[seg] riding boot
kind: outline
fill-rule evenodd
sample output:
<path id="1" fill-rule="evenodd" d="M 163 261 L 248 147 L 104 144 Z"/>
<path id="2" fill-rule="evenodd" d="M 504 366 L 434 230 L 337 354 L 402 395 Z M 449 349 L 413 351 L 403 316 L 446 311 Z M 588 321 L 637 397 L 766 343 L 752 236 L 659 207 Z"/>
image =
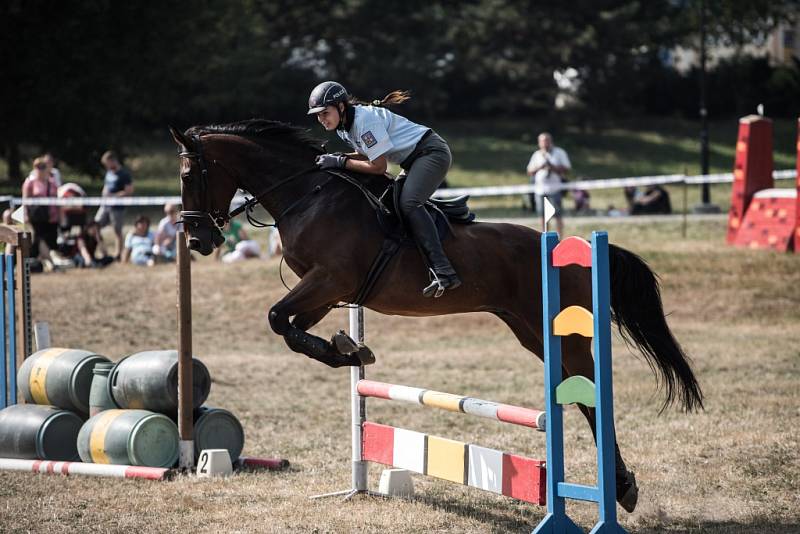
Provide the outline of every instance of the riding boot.
<path id="1" fill-rule="evenodd" d="M 420 206 L 405 213 L 408 222 L 415 239 L 427 258 L 433 277 L 432 283 L 423 289 L 423 296 L 439 298 L 446 289 L 454 289 L 462 284 L 444 251 L 434 222 L 424 206 Z"/>

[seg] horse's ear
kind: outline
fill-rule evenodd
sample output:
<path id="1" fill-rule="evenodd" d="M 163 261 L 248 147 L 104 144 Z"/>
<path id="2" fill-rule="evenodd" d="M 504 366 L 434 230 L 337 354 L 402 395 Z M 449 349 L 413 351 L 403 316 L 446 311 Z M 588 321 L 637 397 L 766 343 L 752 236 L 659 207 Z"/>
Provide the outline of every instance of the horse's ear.
<path id="1" fill-rule="evenodd" d="M 175 141 L 182 149 L 187 150 L 189 149 L 191 144 L 184 134 L 172 126 L 170 124 L 169 129 L 172 137 Z"/>

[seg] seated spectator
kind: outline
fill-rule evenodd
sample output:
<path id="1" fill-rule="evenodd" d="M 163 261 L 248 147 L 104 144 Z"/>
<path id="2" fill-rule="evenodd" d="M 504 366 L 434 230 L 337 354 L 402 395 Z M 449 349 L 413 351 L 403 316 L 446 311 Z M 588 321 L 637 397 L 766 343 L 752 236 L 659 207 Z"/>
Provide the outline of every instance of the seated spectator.
<path id="1" fill-rule="evenodd" d="M 590 211 L 590 194 L 587 190 L 579 189 L 575 189 L 571 191 L 571 192 L 574 203 L 574 211 L 577 213 L 585 213 Z"/>
<path id="2" fill-rule="evenodd" d="M 100 227 L 96 221 L 90 220 L 82 229 L 76 240 L 77 254 L 72 258 L 77 267 L 86 268 L 92 267 L 101 268 L 106 266 L 114 262 L 114 258 L 108 254 L 100 232 Z"/>
<path id="3" fill-rule="evenodd" d="M 660 185 L 654 184 L 647 187 L 642 195 L 634 195 L 631 201 L 630 215 L 651 214 L 668 214 L 672 213 L 671 204 L 668 192 Z"/>
<path id="4" fill-rule="evenodd" d="M 222 261 L 226 263 L 231 263 L 247 259 L 260 257 L 260 248 L 257 242 L 248 238 L 248 236 L 241 223 L 235 220 L 230 220 L 225 225 L 222 230 L 225 241 L 224 245 L 227 250 L 222 256 Z M 217 257 L 219 257 L 222 247 L 217 249 Z"/>
<path id="5" fill-rule="evenodd" d="M 135 221 L 134 229 L 126 235 L 122 257 L 123 264 L 130 262 L 136 265 L 147 266 L 152 266 L 156 263 L 153 254 L 153 249 L 155 242 L 155 235 L 150 229 L 150 222 L 149 218 L 143 215 L 139 215 Z"/>
<path id="6" fill-rule="evenodd" d="M 164 207 L 165 216 L 159 222 L 155 237 L 155 246 L 153 251 L 157 259 L 165 261 L 174 261 L 176 254 L 176 237 L 181 225 L 178 221 L 178 209 L 176 205 L 167 203 Z"/>

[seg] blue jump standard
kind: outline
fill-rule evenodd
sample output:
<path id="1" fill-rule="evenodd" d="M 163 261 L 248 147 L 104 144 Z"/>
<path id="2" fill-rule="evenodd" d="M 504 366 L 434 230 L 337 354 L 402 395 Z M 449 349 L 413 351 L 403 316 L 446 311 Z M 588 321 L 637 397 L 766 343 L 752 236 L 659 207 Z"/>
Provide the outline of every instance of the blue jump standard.
<path id="1" fill-rule="evenodd" d="M 616 512 L 615 464 L 615 439 L 613 427 L 613 400 L 610 333 L 610 303 L 608 237 L 606 232 L 593 232 L 591 241 L 594 348 L 595 397 L 598 475 L 598 486 L 589 486 L 567 483 L 564 478 L 563 423 L 562 406 L 556 402 L 556 389 L 562 381 L 562 358 L 560 337 L 553 334 L 553 320 L 561 312 L 559 268 L 553 266 L 553 251 L 558 243 L 558 235 L 552 231 L 542 234 L 541 252 L 542 256 L 543 325 L 545 360 L 545 384 L 547 459 L 547 514 L 533 532 L 537 534 L 583 534 L 582 530 L 566 515 L 565 502 L 566 498 L 595 502 L 599 505 L 599 520 L 591 530 L 591 534 L 627 532 L 617 523 Z"/>

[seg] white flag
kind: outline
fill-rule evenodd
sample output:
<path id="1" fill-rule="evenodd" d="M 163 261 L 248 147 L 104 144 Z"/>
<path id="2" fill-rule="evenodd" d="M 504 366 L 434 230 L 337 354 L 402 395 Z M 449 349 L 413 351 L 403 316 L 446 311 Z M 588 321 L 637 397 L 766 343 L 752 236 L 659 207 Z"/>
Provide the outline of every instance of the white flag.
<path id="1" fill-rule="evenodd" d="M 24 211 L 25 207 L 24 206 L 20 206 L 17 210 L 14 211 L 11 215 L 12 220 L 16 221 L 22 224 L 24 224 L 25 220 L 24 219 Z"/>
<path id="2" fill-rule="evenodd" d="M 553 205 L 552 205 L 547 197 L 544 197 L 544 221 L 545 227 L 555 214 L 555 209 Z"/>

